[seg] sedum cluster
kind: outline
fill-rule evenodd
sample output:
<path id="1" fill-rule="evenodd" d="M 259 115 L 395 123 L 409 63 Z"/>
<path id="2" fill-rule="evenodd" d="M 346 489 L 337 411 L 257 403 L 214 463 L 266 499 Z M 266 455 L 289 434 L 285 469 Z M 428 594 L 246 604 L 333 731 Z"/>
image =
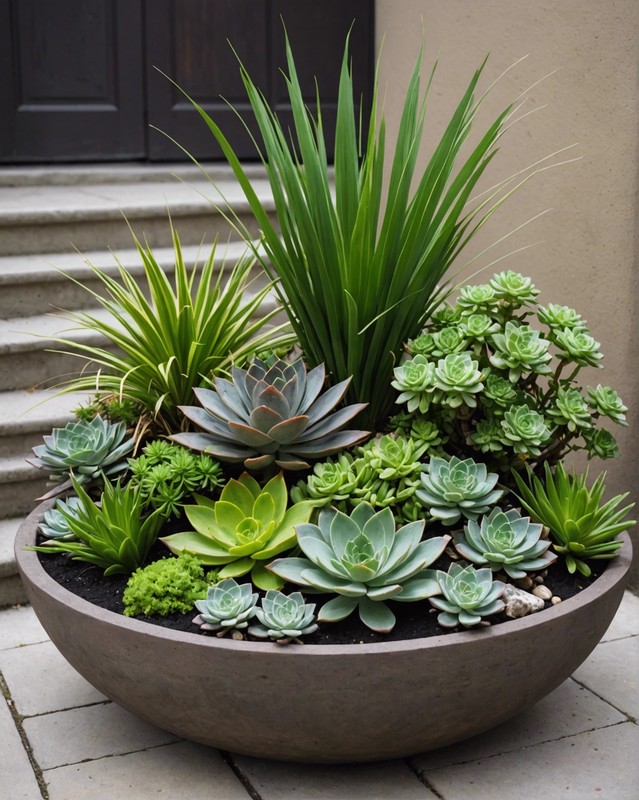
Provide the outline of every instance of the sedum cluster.
<path id="1" fill-rule="evenodd" d="M 600 367 L 602 355 L 584 320 L 574 309 L 558 305 L 539 306 L 537 299 L 539 293 L 530 279 L 510 270 L 494 276 L 488 284 L 463 286 L 454 307 L 446 304 L 434 313 L 429 324 L 419 336 L 407 343 L 407 358 L 394 371 L 393 387 L 399 392 L 395 401 L 405 409 L 390 422 L 395 433 L 412 437 L 416 429 L 429 423 L 450 456 L 478 455 L 502 474 L 526 464 L 556 463 L 571 450 L 586 450 L 589 457 L 611 458 L 618 456 L 617 444 L 608 430 L 601 425 L 603 420 L 626 426 L 625 406 L 614 389 L 600 384 L 584 389 L 577 381 L 583 367 Z"/>
<path id="2" fill-rule="evenodd" d="M 130 577 L 123 594 L 124 614 L 128 616 L 147 615 L 159 615 L 164 616 L 174 613 L 188 613 L 192 608 L 196 600 L 205 597 L 210 580 L 206 578 L 202 567 L 196 558 L 188 554 L 183 554 L 176 558 L 163 558 L 135 571 Z"/>

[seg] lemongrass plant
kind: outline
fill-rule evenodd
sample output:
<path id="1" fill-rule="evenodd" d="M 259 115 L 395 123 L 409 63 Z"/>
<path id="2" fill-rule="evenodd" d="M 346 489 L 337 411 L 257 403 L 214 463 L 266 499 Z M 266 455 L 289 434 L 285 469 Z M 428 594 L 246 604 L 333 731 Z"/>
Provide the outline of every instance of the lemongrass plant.
<path id="1" fill-rule="evenodd" d="M 519 173 L 473 202 L 470 195 L 496 151 L 496 144 L 509 123 L 513 105 L 507 106 L 480 136 L 468 155 L 462 158 L 475 116 L 485 96 L 475 95 L 485 62 L 476 70 L 421 176 L 414 173 L 425 120 L 426 101 L 433 74 L 422 96 L 420 89 L 421 53 L 407 88 L 384 203 L 385 122 L 378 106 L 378 82 L 375 78 L 367 135 L 364 124 L 356 116 L 347 40 L 340 76 L 335 134 L 334 171 L 330 171 L 319 95 L 316 118 L 307 110 L 291 49 L 287 39 L 286 54 L 289 73 L 286 80 L 294 122 L 294 135 L 285 130 L 241 63 L 241 75 L 263 142 L 263 149 L 254 141 L 267 173 L 274 197 L 277 221 L 272 222 L 234 151 L 216 122 L 191 98 L 235 173 L 261 229 L 263 250 L 253 249 L 269 275 L 281 278 L 279 293 L 309 365 L 325 363 L 335 382 L 352 377 L 348 401 L 370 403 L 362 419 L 363 426 L 377 428 L 390 412 L 394 400 L 386 387 L 407 340 L 417 334 L 436 305 L 450 292 L 443 278 L 464 247 L 505 199 L 525 180 Z M 225 213 L 248 243 L 250 232 L 228 206 Z"/>
<path id="2" fill-rule="evenodd" d="M 108 318 L 85 312 L 65 312 L 64 318 L 81 328 L 98 332 L 108 340 L 111 348 L 58 338 L 57 343 L 71 347 L 71 354 L 83 358 L 88 364 L 82 374 L 65 382 L 61 391 L 90 391 L 134 399 L 145 412 L 148 423 L 159 432 L 172 433 L 187 425 L 177 406 L 196 404 L 193 389 L 206 383 L 212 375 L 226 373 L 235 364 L 243 365 L 261 350 L 290 346 L 296 340 L 287 323 L 274 326 L 268 324 L 280 309 L 275 306 L 264 315 L 262 305 L 272 288 L 272 283 L 255 290 L 251 287 L 255 257 L 249 249 L 228 272 L 222 267 L 217 272 L 215 244 L 204 262 L 189 269 L 185 264 L 178 234 L 172 227 L 175 261 L 173 286 L 149 247 L 134 239 L 145 270 L 143 282 L 118 262 L 119 281 L 97 267 L 89 265 L 105 290 L 104 295 L 85 287 L 99 304 L 109 312 Z"/>

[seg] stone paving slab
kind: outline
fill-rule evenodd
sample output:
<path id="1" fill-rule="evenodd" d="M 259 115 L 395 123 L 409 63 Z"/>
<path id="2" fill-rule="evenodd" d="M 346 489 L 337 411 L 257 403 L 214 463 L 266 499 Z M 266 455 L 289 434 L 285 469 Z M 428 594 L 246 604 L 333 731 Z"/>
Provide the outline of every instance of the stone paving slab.
<path id="1" fill-rule="evenodd" d="M 308 765 L 277 762 L 234 755 L 236 764 L 249 781 L 261 800 L 387 800 L 391 798 L 399 800 L 434 800 L 437 796 L 426 787 L 404 761 L 391 761 L 372 764 L 352 765 Z"/>
<path id="2" fill-rule="evenodd" d="M 94 705 L 27 718 L 22 723 L 32 747 L 35 759 L 42 769 L 47 769 L 111 755 L 117 755 L 141 750 L 175 741 L 177 737 L 139 719 L 115 704 L 109 703 Z"/>
<path id="3" fill-rule="evenodd" d="M 0 741 L 2 748 L 0 760 L 0 797 L 10 800 L 38 800 L 41 796 L 39 787 L 11 713 L 4 698 L 0 694 Z"/>
<path id="4" fill-rule="evenodd" d="M 586 662 L 573 674 L 575 679 L 597 694 L 606 698 L 612 705 L 636 719 L 639 719 L 639 637 L 632 637 L 601 643 Z"/>
<path id="5" fill-rule="evenodd" d="M 230 768 L 222 760 L 219 751 L 190 742 L 179 742 L 121 756 L 107 757 L 75 765 L 46 770 L 43 775 L 47 785 L 50 800 L 118 800 L 125 798 L 132 800 L 154 800 L 161 798 L 172 800 L 247 800 L 251 796 Z"/>
<path id="6" fill-rule="evenodd" d="M 0 610 L 0 651 L 25 645 L 48 640 L 48 636 L 39 622 L 32 608 L 26 605 L 19 607 Z"/>
<path id="7" fill-rule="evenodd" d="M 637 788 L 639 784 L 639 727 L 631 722 L 621 724 L 462 765 L 456 765 L 429 772 L 424 778 L 444 800 L 508 800 L 525 796 L 537 800 L 637 800 Z"/>
<path id="8" fill-rule="evenodd" d="M 8 686 L 17 709 L 20 714 L 27 717 L 92 704 L 105 702 L 107 698 L 95 689 L 70 666 L 51 642 L 27 645 L 21 648 L 0 652 L 0 669 Z"/>
<path id="9" fill-rule="evenodd" d="M 602 639 L 603 642 L 635 635 L 639 635 L 639 597 L 626 591 L 619 610 Z"/>

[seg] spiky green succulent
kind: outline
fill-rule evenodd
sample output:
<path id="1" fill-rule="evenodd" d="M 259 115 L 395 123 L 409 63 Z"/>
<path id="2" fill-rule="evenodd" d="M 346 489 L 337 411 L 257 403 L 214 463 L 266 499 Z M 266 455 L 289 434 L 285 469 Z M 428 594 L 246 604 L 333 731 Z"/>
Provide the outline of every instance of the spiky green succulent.
<path id="1" fill-rule="evenodd" d="M 487 622 L 483 618 L 502 611 L 506 605 L 500 598 L 505 586 L 504 582 L 493 580 L 491 568 L 475 569 L 471 564 L 464 568 L 460 564 L 452 563 L 447 573 L 440 570 L 436 571 L 436 577 L 442 596 L 433 596 L 429 598 L 430 603 L 442 612 L 438 616 L 438 622 L 443 627 L 452 628 L 460 626 L 468 628 Z"/>
<path id="2" fill-rule="evenodd" d="M 438 361 L 434 374 L 437 402 L 455 409 L 463 404 L 476 408 L 477 402 L 475 395 L 483 390 L 483 375 L 471 353 L 463 352 L 448 355 Z"/>
<path id="3" fill-rule="evenodd" d="M 38 527 L 39 531 L 48 539 L 52 540 L 71 541 L 76 540 L 76 537 L 69 527 L 68 517 L 77 517 L 78 513 L 82 506 L 82 501 L 77 497 L 71 496 L 66 501 L 58 499 L 55 507 L 50 509 L 44 513 L 43 520 Z"/>
<path id="4" fill-rule="evenodd" d="M 221 492 L 220 499 L 215 501 L 198 496 L 196 505 L 186 505 L 183 509 L 194 530 L 176 533 L 160 538 L 174 553 L 188 552 L 197 557 L 203 565 L 222 566 L 219 578 L 239 577 L 250 573 L 252 582 L 261 589 L 280 588 L 282 584 L 265 568 L 265 562 L 293 547 L 296 541 L 295 528 L 309 519 L 314 506 L 312 502 L 307 501 L 296 503 L 287 509 L 288 495 L 284 478 L 281 472 L 262 488 L 252 476 L 245 472 L 237 479 L 230 479 Z"/>
<path id="5" fill-rule="evenodd" d="M 508 370 L 508 377 L 512 383 L 516 383 L 521 377 L 523 372 L 533 372 L 544 375 L 552 372 L 549 363 L 552 359 L 552 355 L 548 350 L 550 341 L 542 337 L 540 332 L 526 325 L 510 321 L 505 324 L 504 333 L 495 333 L 492 338 L 496 350 L 489 357 L 490 363 L 499 369 Z"/>
<path id="6" fill-rule="evenodd" d="M 306 604 L 302 592 L 294 592 L 288 595 L 276 590 L 268 590 L 262 600 L 261 607 L 256 609 L 256 615 L 259 623 L 250 626 L 248 633 L 258 638 L 269 638 L 281 643 L 299 639 L 301 636 L 308 635 L 317 630 L 318 626 L 314 621 L 316 604 Z"/>
<path id="7" fill-rule="evenodd" d="M 539 294 L 539 290 L 536 289 L 530 278 L 509 270 L 495 275 L 490 281 L 490 285 L 499 299 L 517 307 L 534 303 L 536 298 Z"/>
<path id="8" fill-rule="evenodd" d="M 607 417 L 616 423 L 623 426 L 627 426 L 627 421 L 624 413 L 628 410 L 615 390 L 609 387 L 598 384 L 596 388 L 588 387 L 588 404 L 599 414 Z"/>
<path id="9" fill-rule="evenodd" d="M 588 458 L 596 457 L 604 459 L 618 458 L 620 454 L 617 443 L 613 435 L 604 429 L 595 429 L 584 433 L 584 437 L 588 454 Z"/>
<path id="10" fill-rule="evenodd" d="M 44 443 L 33 448 L 35 458 L 29 459 L 30 463 L 49 472 L 50 481 L 61 482 L 73 475 L 78 483 L 85 483 L 97 478 L 102 474 L 112 476 L 127 469 L 127 461 L 125 457 L 134 447 L 134 438 L 126 439 L 126 425 L 122 422 L 114 424 L 102 419 L 99 415 L 89 421 L 81 420 L 67 423 L 63 428 L 54 428 L 50 435 L 44 436 Z"/>
<path id="11" fill-rule="evenodd" d="M 513 449 L 515 453 L 528 456 L 541 454 L 541 446 L 548 442 L 551 436 L 551 431 L 547 426 L 543 415 L 525 405 L 518 405 L 505 412 L 503 418 L 500 422 L 502 442 Z"/>
<path id="12" fill-rule="evenodd" d="M 305 556 L 279 559 L 269 566 L 271 570 L 285 580 L 313 589 L 338 594 L 323 606 L 318 617 L 319 621 L 336 621 L 347 618 L 357 607 L 361 621 L 374 631 L 389 632 L 395 626 L 395 615 L 383 602 L 390 598 L 404 602 L 422 600 L 439 591 L 432 570 L 427 569 L 442 553 L 451 537 L 443 536 L 421 541 L 424 525 L 423 520 L 407 524 L 396 531 L 392 513 L 388 508 L 376 513 L 368 503 L 361 503 L 349 516 L 336 510 L 324 509 L 319 513 L 318 525 L 308 524 L 300 525 L 297 530 L 299 546 Z"/>
<path id="13" fill-rule="evenodd" d="M 543 529 L 541 524 L 532 523 L 529 517 L 524 517 L 515 509 L 504 511 L 495 507 L 488 515 L 483 516 L 479 522 L 471 520 L 466 524 L 463 531 L 454 536 L 454 546 L 462 557 L 480 566 L 489 566 L 492 571 L 504 571 L 511 579 L 520 579 L 525 577 L 527 573 L 545 569 L 557 560 L 557 555 L 549 552 L 550 540 L 541 538 Z"/>
<path id="14" fill-rule="evenodd" d="M 199 625 L 202 631 L 227 632 L 231 630 L 240 630 L 248 627 L 248 622 L 256 613 L 256 606 L 259 596 L 257 592 L 252 592 L 252 585 L 248 583 L 239 584 L 232 578 L 225 578 L 215 585 L 209 587 L 205 599 L 195 601 L 195 606 L 199 613 L 193 620 L 194 624 Z"/>
<path id="15" fill-rule="evenodd" d="M 424 414 L 430 406 L 435 388 L 435 365 L 427 360 L 425 356 L 418 354 L 394 369 L 394 379 L 390 384 L 400 392 L 396 403 L 406 403 L 409 412 L 419 411 Z"/>
<path id="16" fill-rule="evenodd" d="M 543 480 L 528 471 L 528 483 L 518 474 L 513 472 L 519 491 L 519 498 L 531 517 L 549 529 L 555 551 L 564 557 L 569 573 L 577 571 L 586 576 L 591 575 L 591 569 L 584 559 L 602 560 L 614 558 L 622 543 L 615 538 L 635 524 L 634 520 L 624 519 L 635 503 L 618 509 L 629 493 L 620 494 L 603 503 L 602 499 L 605 488 L 605 473 L 600 474 L 589 489 L 586 484 L 589 472 L 569 475 L 560 461 L 553 472 L 545 462 Z"/>
<path id="17" fill-rule="evenodd" d="M 537 315 L 539 320 L 550 327 L 559 329 L 570 328 L 568 329 L 581 328 L 587 326 L 581 315 L 571 308 L 566 306 L 553 304 L 548 304 L 547 306 L 538 308 Z"/>
<path id="18" fill-rule="evenodd" d="M 489 473 L 485 464 L 476 462 L 471 458 L 463 459 L 453 456 L 449 461 L 435 457 L 430 460 L 421 476 L 422 486 L 416 490 L 416 497 L 434 519 L 440 520 L 443 524 L 449 526 L 454 524 L 463 516 L 469 519 L 475 519 L 490 509 L 504 494 L 504 490 L 495 488 L 499 477 L 496 473 Z"/>
<path id="19" fill-rule="evenodd" d="M 587 366 L 602 367 L 598 362 L 604 357 L 599 350 L 600 344 L 590 334 L 585 328 L 570 329 L 565 327 L 562 331 L 556 331 L 554 334 L 554 340 L 559 350 L 560 357 L 581 366 Z"/>
<path id="20" fill-rule="evenodd" d="M 354 404 L 334 411 L 347 389 L 350 380 L 343 381 L 322 393 L 325 377 L 324 365 L 320 365 L 308 372 L 302 361 L 298 360 L 291 364 L 279 360 L 269 367 L 257 358 L 248 369 L 232 368 L 232 381 L 221 378 L 214 378 L 214 389 L 194 389 L 201 407 L 180 407 L 186 417 L 205 432 L 180 432 L 170 438 L 192 449 L 205 452 L 222 461 L 243 463 L 247 469 L 258 470 L 274 463 L 284 469 L 308 469 L 307 458 L 318 459 L 359 443 L 369 435 L 367 431 L 339 430 L 364 408 L 366 404 Z"/>
<path id="21" fill-rule="evenodd" d="M 556 424 L 564 425 L 572 432 L 592 428 L 592 417 L 586 401 L 583 397 L 578 389 L 570 387 L 566 388 L 560 386 L 557 390 L 555 398 L 555 405 L 547 410 L 547 414 Z"/>

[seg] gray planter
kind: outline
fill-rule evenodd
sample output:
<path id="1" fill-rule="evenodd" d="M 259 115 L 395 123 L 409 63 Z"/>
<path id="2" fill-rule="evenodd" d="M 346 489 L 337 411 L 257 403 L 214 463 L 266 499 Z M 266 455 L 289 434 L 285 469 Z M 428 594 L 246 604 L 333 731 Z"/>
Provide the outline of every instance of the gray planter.
<path id="1" fill-rule="evenodd" d="M 16 539 L 16 557 L 30 601 L 47 633 L 66 659 L 98 690 L 139 717 L 183 737 L 234 752 L 273 759 L 324 763 L 379 760 L 404 756 L 454 743 L 493 727 L 529 707 L 562 683 L 588 656 L 607 629 L 622 599 L 631 560 L 631 546 L 627 534 L 619 556 L 593 585 L 567 601 L 525 619 L 483 629 L 418 640 L 360 645 L 293 645 L 283 648 L 271 643 L 238 642 L 160 628 L 101 609 L 63 589 L 43 571 L 36 553 L 23 550 L 33 542 L 45 505 L 35 510 L 22 525 Z"/>

